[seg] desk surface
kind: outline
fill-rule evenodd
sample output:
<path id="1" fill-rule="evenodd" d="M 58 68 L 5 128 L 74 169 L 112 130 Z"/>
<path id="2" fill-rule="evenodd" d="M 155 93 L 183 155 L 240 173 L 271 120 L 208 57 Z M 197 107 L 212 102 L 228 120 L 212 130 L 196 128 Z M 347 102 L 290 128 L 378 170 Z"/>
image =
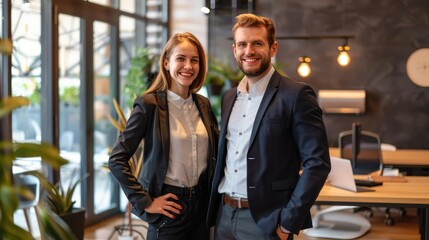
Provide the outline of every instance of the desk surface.
<path id="1" fill-rule="evenodd" d="M 316 202 L 333 204 L 338 203 L 349 203 L 353 204 L 357 203 L 368 204 L 382 204 L 384 205 L 388 204 L 406 206 L 412 206 L 429 205 L 429 177 L 419 177 L 409 176 L 404 178 L 406 178 L 408 182 L 384 182 L 382 186 L 372 187 L 377 191 L 373 192 L 360 192 L 356 193 L 331 186 L 329 183 L 325 184 L 316 201 Z"/>
<path id="2" fill-rule="evenodd" d="M 415 207 L 420 209 L 420 240 L 428 240 L 429 238 L 429 177 L 422 177 L 406 176 L 407 182 L 384 182 L 382 186 L 373 187 L 377 191 L 371 192 L 353 192 L 337 188 L 330 185 L 329 183 L 325 184 L 316 201 L 316 204 L 337 205 L 366 206 L 382 206 L 386 207 L 390 206 L 397 207 Z"/>
<path id="3" fill-rule="evenodd" d="M 429 166 L 429 150 L 406 149 L 398 149 L 395 151 L 383 151 L 382 154 L 383 160 L 383 164 L 387 165 L 402 166 L 423 166 L 421 167 Z M 331 156 L 339 157 L 339 148 L 329 148 Z"/>

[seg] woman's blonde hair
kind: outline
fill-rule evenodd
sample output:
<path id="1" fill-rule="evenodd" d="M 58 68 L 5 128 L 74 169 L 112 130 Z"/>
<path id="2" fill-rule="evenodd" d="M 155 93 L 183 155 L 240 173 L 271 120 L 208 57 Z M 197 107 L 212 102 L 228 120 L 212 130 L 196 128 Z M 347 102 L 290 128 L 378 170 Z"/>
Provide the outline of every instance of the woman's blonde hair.
<path id="1" fill-rule="evenodd" d="M 171 83 L 171 77 L 169 73 L 164 66 L 164 61 L 170 59 L 172 52 L 176 46 L 183 42 L 187 41 L 193 44 L 197 47 L 199 58 L 199 71 L 197 76 L 189 88 L 189 92 L 192 93 L 199 91 L 203 85 L 205 78 L 207 67 L 207 62 L 205 52 L 199 40 L 192 34 L 188 32 L 174 34 L 168 41 L 165 46 L 160 56 L 159 63 L 159 72 L 151 85 L 144 93 L 148 93 L 160 91 L 164 91 L 168 90 Z"/>

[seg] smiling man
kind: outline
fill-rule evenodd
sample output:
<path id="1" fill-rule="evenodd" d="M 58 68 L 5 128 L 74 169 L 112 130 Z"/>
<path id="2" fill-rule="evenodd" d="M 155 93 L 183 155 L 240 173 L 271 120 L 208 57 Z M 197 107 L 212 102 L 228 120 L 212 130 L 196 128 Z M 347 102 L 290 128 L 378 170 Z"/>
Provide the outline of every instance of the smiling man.
<path id="1" fill-rule="evenodd" d="M 238 239 L 243 240 L 290 239 L 302 229 L 311 227 L 310 209 L 317 197 L 330 171 L 329 148 L 321 110 L 318 105 L 316 95 L 310 86 L 296 82 L 281 75 L 272 66 L 271 59 L 278 51 L 278 44 L 275 38 L 275 28 L 271 19 L 250 14 L 242 14 L 237 17 L 232 29 L 234 38 L 233 53 L 239 67 L 245 75 L 238 87 L 228 91 L 222 98 L 221 128 L 218 157 L 212 188 L 208 217 L 209 226 L 215 225 L 215 239 L 220 240 Z"/>

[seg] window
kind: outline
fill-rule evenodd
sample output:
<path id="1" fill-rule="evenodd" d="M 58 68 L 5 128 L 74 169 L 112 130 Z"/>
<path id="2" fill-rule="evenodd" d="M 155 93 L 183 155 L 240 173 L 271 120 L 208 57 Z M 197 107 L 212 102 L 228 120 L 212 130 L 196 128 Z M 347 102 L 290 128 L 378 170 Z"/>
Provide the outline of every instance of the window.
<path id="1" fill-rule="evenodd" d="M 86 224 L 92 224 L 108 215 L 119 211 L 119 188 L 104 167 L 109 157 L 108 150 L 116 140 L 117 132 L 107 119 L 107 115 L 114 115 L 112 98 L 121 99 L 120 87 L 127 73 L 130 61 L 139 47 L 150 47 L 155 52 L 159 53 L 167 37 L 167 1 L 155 0 L 148 1 L 122 0 L 117 1 L 118 6 L 113 6 L 110 0 L 79 1 L 73 0 L 50 1 L 44 0 L 32 0 L 25 4 L 21 1 L 12 0 L 11 19 L 11 29 L 14 48 L 10 64 L 11 80 L 0 80 L 3 85 L 10 84 L 13 95 L 29 97 L 31 103 L 29 107 L 21 108 L 13 112 L 11 126 L 13 141 L 39 142 L 46 141 L 58 146 L 62 156 L 71 162 L 62 168 L 59 173 L 62 182 L 66 183 L 74 169 L 79 168 L 82 174 L 86 172 L 91 173 L 77 191 L 74 197 L 78 205 L 87 208 Z M 23 171 L 43 168 L 39 158 L 32 159 L 18 159 L 13 171 Z M 3 1 L 0 0 L 1 17 L 5 11 Z M 54 23 L 47 18 L 54 16 L 58 21 Z M 53 115 L 47 118 L 52 124 L 45 123 L 46 115 Z M 6 31 L 1 23 L 0 34 Z M 24 221 L 22 217 L 17 217 L 15 221 Z M 48 12 L 48 9 L 55 9 L 55 12 Z"/>

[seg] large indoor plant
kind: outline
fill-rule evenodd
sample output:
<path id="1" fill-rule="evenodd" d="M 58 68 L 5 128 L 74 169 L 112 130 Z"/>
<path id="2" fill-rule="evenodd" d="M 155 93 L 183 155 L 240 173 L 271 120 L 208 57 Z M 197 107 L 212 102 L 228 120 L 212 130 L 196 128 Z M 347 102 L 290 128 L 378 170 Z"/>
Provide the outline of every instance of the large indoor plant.
<path id="1" fill-rule="evenodd" d="M 131 238 L 134 232 L 133 228 L 134 226 L 132 222 L 132 216 L 131 214 L 132 206 L 130 202 L 128 202 L 124 216 L 125 219 L 124 224 L 115 227 L 116 230 L 117 228 L 122 236 L 119 237 L 124 237 L 128 234 Z M 143 149 L 144 143 L 142 141 L 138 150 L 134 153 L 129 161 L 130 166 L 133 174 L 137 179 L 142 168 L 143 160 Z M 109 115 L 109 119 L 113 126 L 116 128 L 119 133 L 123 132 L 126 126 L 126 117 L 123 110 L 120 108 L 119 104 L 116 99 L 113 99 L 113 103 L 118 116 L 118 120 Z"/>
<path id="2" fill-rule="evenodd" d="M 124 111 L 120 106 L 117 100 L 113 98 L 113 102 L 118 120 L 109 115 L 109 119 L 112 124 L 120 134 L 125 129 L 127 116 L 126 118 L 125 113 L 130 113 L 130 109 L 136 97 L 146 91 L 155 77 L 157 73 L 156 69 L 157 57 L 149 48 L 137 48 L 135 54 L 130 61 L 130 66 L 124 82 L 123 96 L 125 100 Z M 127 232 L 129 237 L 131 237 L 134 231 L 132 221 L 131 211 L 132 207 L 128 201 L 124 215 L 125 223 L 114 228 L 120 232 L 121 237 L 127 237 Z M 139 148 L 129 161 L 133 175 L 138 178 L 142 166 L 143 158 L 143 141 L 142 141 Z"/>
<path id="3" fill-rule="evenodd" d="M 157 61 L 156 55 L 152 53 L 150 49 L 146 48 L 136 48 L 135 56 L 131 58 L 130 62 L 130 66 L 124 82 L 123 97 L 124 95 L 126 106 L 131 107 L 136 96 L 144 92 L 148 87 L 150 85 L 156 74 L 155 68 L 155 64 Z"/>
<path id="4" fill-rule="evenodd" d="M 88 173 L 81 178 L 79 178 L 75 168 L 72 173 L 67 187 L 64 187 L 60 180 L 56 185 L 50 182 L 43 178 L 41 180 L 42 185 L 46 192 L 45 201 L 46 204 L 50 210 L 61 218 L 69 227 L 77 239 L 83 239 L 84 234 L 85 222 L 85 208 L 75 208 L 74 205 L 76 201 L 73 199 L 73 195 L 77 187 L 88 175 Z M 40 173 L 35 173 L 36 175 L 40 175 Z"/>
<path id="5" fill-rule="evenodd" d="M 15 185 L 11 169 L 15 159 L 29 157 L 40 157 L 43 162 L 56 169 L 69 162 L 60 156 L 58 148 L 46 143 L 20 143 L 0 140 L 0 239 L 26 240 L 34 238 L 31 233 L 17 225 L 14 221 L 13 216 L 19 205 L 19 197 L 31 199 L 35 198 L 34 194 L 27 188 L 21 186 Z M 39 231 L 42 239 L 59 239 L 70 240 L 74 239 L 69 228 L 54 214 L 42 204 L 39 203 L 35 208 L 37 218 L 39 225 Z M 9 115 L 14 109 L 29 105 L 29 99 L 22 97 L 7 97 L 0 100 L 0 119 Z M 12 54 L 12 41 L 9 39 L 0 39 L 0 53 L 8 55 Z M 46 179 L 41 173 L 39 179 Z"/>
<path id="6" fill-rule="evenodd" d="M 57 169 L 69 161 L 61 157 L 57 148 L 47 143 L 20 143 L 8 141 L 0 141 L 0 239 L 28 240 L 33 238 L 32 234 L 15 223 L 13 217 L 14 213 L 18 210 L 19 198 L 22 197 L 31 199 L 35 197 L 29 189 L 15 185 L 13 181 L 13 176 L 11 171 L 14 160 L 18 158 L 33 157 L 40 157 L 43 162 Z M 39 229 L 42 239 L 74 239 L 68 227 L 54 214 L 42 204 L 40 203 L 35 207 L 39 224 Z M 14 109 L 20 107 L 29 105 L 28 99 L 21 97 L 8 97 L 4 99 L 0 99 L 0 118 L 7 116 Z M 38 173 L 39 179 L 43 179 L 47 181 L 43 174 Z"/>
<path id="7" fill-rule="evenodd" d="M 220 85 L 229 87 L 232 86 L 237 86 L 238 84 L 244 76 L 244 74 L 236 64 L 229 61 L 229 58 L 225 57 L 223 61 L 215 57 L 211 57 L 209 63 L 207 76 L 205 84 L 211 86 L 209 87 L 215 88 Z M 221 95 L 222 92 L 213 91 L 213 95 Z"/>

